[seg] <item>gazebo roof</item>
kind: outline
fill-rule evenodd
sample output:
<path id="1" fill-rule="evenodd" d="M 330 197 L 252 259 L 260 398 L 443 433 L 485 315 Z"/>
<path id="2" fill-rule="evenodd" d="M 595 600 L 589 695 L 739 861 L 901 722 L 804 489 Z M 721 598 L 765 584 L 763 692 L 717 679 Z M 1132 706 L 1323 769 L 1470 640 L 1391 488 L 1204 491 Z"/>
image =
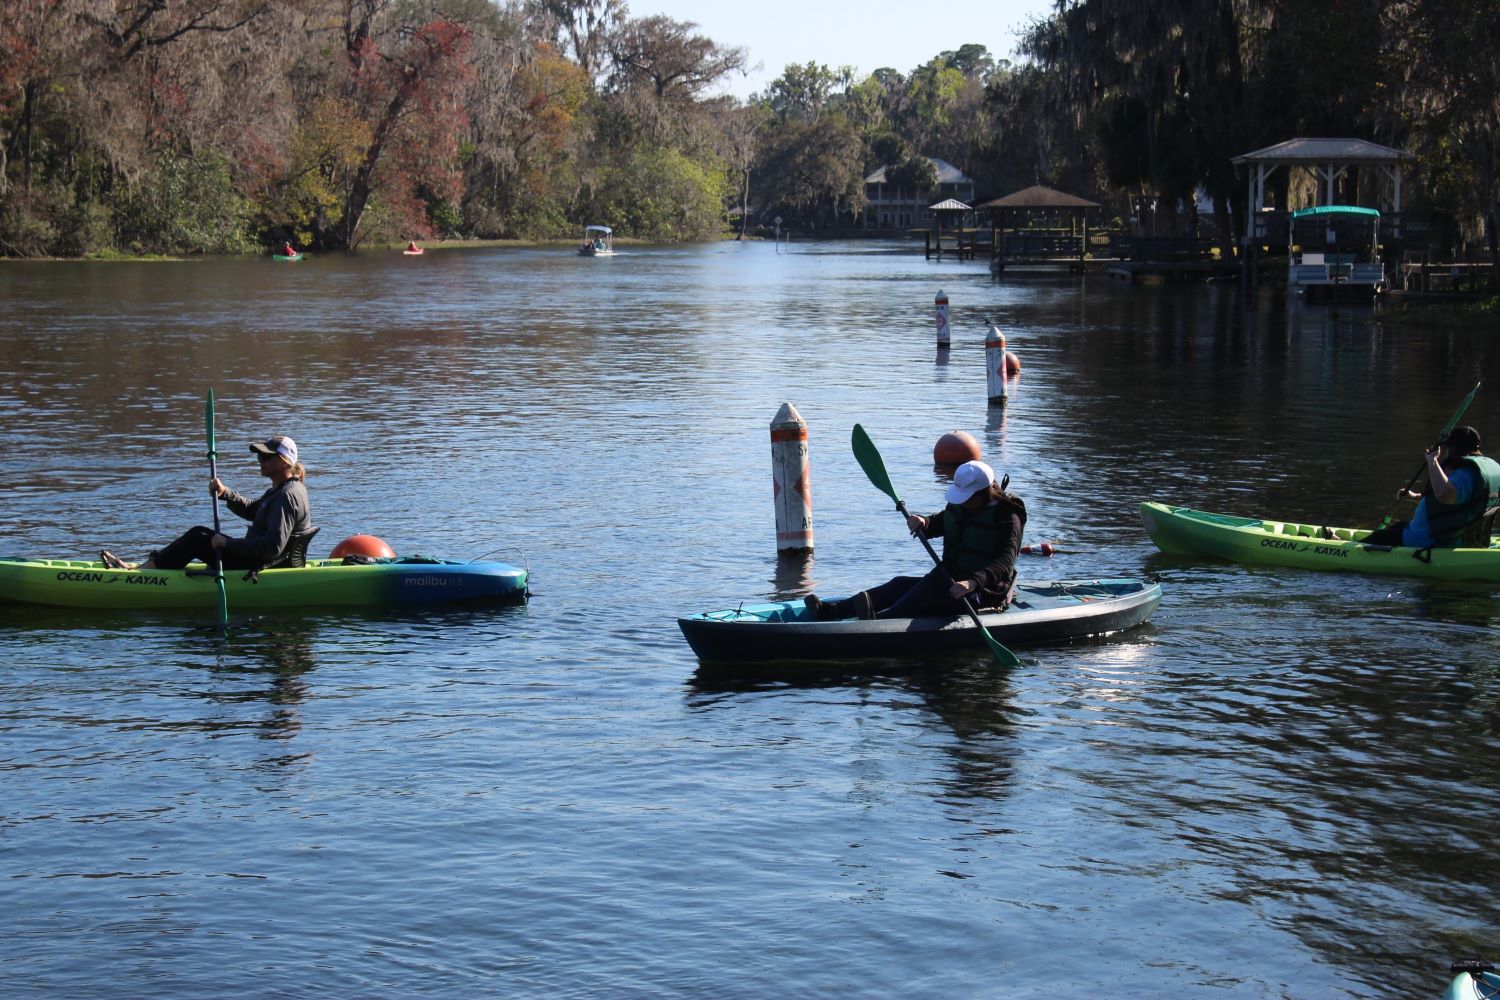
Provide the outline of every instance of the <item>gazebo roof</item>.
<path id="1" fill-rule="evenodd" d="M 949 198 L 929 206 L 929 210 L 938 211 L 967 211 L 972 207 L 956 199 Z"/>
<path id="2" fill-rule="evenodd" d="M 983 203 L 978 208 L 1016 208 L 1047 209 L 1070 208 L 1076 209 L 1097 208 L 1101 206 L 1097 203 L 1039 185 L 1035 185 L 1006 196 Z"/>
<path id="3" fill-rule="evenodd" d="M 1235 157 L 1231 161 L 1235 165 L 1258 163 L 1287 164 L 1322 164 L 1333 162 L 1352 164 L 1390 164 L 1415 158 L 1411 154 L 1401 150 L 1360 139 L 1344 138 L 1296 138 Z"/>

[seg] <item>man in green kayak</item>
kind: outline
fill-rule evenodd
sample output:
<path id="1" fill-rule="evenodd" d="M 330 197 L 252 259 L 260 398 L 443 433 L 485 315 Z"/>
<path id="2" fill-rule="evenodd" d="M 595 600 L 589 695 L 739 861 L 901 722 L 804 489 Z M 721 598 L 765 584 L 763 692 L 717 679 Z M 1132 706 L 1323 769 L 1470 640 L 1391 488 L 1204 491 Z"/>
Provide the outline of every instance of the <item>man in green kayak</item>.
<path id="1" fill-rule="evenodd" d="M 1458 546 L 1467 527 L 1482 517 L 1487 509 L 1500 503 L 1500 464 L 1481 454 L 1479 432 L 1466 424 L 1455 428 L 1441 444 L 1425 452 L 1428 485 L 1421 494 L 1403 488 L 1398 493 L 1398 500 L 1418 500 L 1417 506 L 1410 520 L 1397 521 L 1371 532 L 1362 542 L 1366 544 L 1395 545 L 1418 548 Z"/>
<path id="2" fill-rule="evenodd" d="M 810 594 L 803 601 L 816 620 L 892 618 L 964 614 L 963 598 L 972 595 L 981 607 L 1006 607 L 1011 601 L 1016 575 L 1014 564 L 1019 553 L 1026 516 L 1023 500 L 1005 490 L 1005 482 L 997 483 L 992 468 L 980 460 L 959 465 L 945 494 L 946 508 L 929 516 L 909 515 L 907 523 L 912 535 L 943 538 L 942 564 L 921 577 L 898 576 L 881 585 L 836 602 L 825 602 Z"/>
<path id="3" fill-rule="evenodd" d="M 286 550 L 293 537 L 311 529 L 310 505 L 305 484 L 306 471 L 298 459 L 298 447 L 291 437 L 279 435 L 248 446 L 258 459 L 260 475 L 271 481 L 271 487 L 253 502 L 226 487 L 216 476 L 210 479 L 211 495 L 223 499 L 231 512 L 252 523 L 243 538 L 235 539 L 200 525 L 189 530 L 162 549 L 155 551 L 137 567 L 133 567 L 104 550 L 100 559 L 108 568 L 182 569 L 195 560 L 209 564 L 215 552 L 220 552 L 224 569 L 260 569 L 273 561 Z"/>

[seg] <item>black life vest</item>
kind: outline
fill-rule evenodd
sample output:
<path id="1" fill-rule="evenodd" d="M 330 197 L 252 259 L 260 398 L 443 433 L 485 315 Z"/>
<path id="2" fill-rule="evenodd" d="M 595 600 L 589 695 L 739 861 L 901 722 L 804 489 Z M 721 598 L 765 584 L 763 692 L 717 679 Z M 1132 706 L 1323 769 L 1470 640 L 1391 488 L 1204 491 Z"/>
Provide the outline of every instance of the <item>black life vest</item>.
<path id="1" fill-rule="evenodd" d="M 956 580 L 965 579 L 994 562 L 1000 555 L 1004 528 L 1012 515 L 1017 515 L 1023 532 L 1027 516 L 1023 500 L 1014 494 L 1006 493 L 1003 499 L 971 514 L 958 505 L 949 504 L 943 514 L 943 565 Z M 1008 592 L 1011 580 L 985 589 L 991 592 L 1002 594 Z M 1015 574 L 1012 566 L 1011 577 L 1012 582 Z"/>

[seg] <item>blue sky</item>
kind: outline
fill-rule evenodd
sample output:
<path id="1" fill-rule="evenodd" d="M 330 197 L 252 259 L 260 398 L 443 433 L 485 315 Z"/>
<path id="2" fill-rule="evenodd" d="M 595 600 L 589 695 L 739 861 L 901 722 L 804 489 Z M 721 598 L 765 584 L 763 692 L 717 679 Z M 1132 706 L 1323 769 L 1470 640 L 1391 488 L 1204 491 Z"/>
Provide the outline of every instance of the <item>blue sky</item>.
<path id="1" fill-rule="evenodd" d="M 819 62 L 834 68 L 847 64 L 855 66 L 861 76 L 887 65 L 905 73 L 940 53 L 970 42 L 985 45 L 996 58 L 1010 58 L 1018 35 L 1029 22 L 1050 13 L 1053 0 L 952 0 L 927 6 L 907 0 L 752 0 L 629 0 L 629 13 L 637 18 L 660 13 L 680 21 L 692 21 L 719 45 L 747 47 L 750 64 L 764 63 L 747 77 L 734 77 L 726 91 L 742 97 L 763 89 L 791 63 Z"/>

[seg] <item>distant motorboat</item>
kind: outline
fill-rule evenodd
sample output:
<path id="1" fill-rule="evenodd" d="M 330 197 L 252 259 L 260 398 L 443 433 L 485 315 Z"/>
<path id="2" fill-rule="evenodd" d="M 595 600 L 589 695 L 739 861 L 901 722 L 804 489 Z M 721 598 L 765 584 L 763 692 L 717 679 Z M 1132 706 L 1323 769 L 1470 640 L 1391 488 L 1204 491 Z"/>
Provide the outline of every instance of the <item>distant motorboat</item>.
<path id="1" fill-rule="evenodd" d="M 609 256 L 615 254 L 612 243 L 612 230 L 609 226 L 595 225 L 587 225 L 584 231 L 583 243 L 578 249 L 579 254 L 585 256 Z"/>

